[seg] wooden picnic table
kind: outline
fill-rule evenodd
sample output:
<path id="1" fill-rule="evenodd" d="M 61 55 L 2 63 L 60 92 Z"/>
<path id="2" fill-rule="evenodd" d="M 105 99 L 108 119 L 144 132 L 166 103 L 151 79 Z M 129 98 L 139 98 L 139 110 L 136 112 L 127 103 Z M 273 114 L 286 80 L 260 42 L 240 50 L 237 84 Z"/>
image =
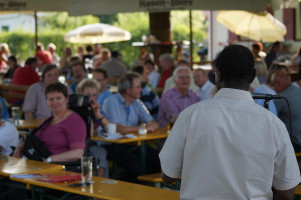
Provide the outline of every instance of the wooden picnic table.
<path id="1" fill-rule="evenodd" d="M 126 138 L 126 137 L 115 139 L 106 139 L 102 136 L 95 136 L 91 137 L 91 140 L 97 141 L 108 142 L 118 144 L 124 144 L 128 143 L 137 142 L 140 146 L 141 164 L 142 170 L 142 174 L 145 174 L 146 164 L 146 142 L 152 140 L 162 139 L 167 138 L 169 133 L 167 128 L 161 128 L 153 132 L 149 132 L 145 135 L 142 135 L 138 133 L 132 133 L 137 137 L 131 138 Z"/>
<path id="2" fill-rule="evenodd" d="M 67 185 L 71 183 L 67 183 L 64 182 L 60 183 L 46 182 L 39 180 L 41 178 L 33 178 L 23 179 L 12 177 L 11 176 L 11 180 L 16 181 L 22 182 L 33 186 L 37 186 L 41 189 L 42 188 L 48 188 L 58 190 L 69 193 L 75 194 L 97 198 L 103 199 L 116 200 L 120 199 L 127 200 L 157 200 L 174 199 L 172 200 L 180 199 L 180 195 L 179 192 L 161 189 L 153 187 L 130 183 L 117 180 L 108 179 L 100 177 L 93 177 L 93 182 L 90 186 L 75 187 L 71 187 Z M 77 174 L 72 172 L 64 171 L 54 172 L 45 173 L 45 175 L 52 176 L 60 176 L 64 175 Z M 35 187 L 32 187 L 32 190 L 35 191 Z M 40 195 L 43 195 L 43 192 L 40 192 Z"/>

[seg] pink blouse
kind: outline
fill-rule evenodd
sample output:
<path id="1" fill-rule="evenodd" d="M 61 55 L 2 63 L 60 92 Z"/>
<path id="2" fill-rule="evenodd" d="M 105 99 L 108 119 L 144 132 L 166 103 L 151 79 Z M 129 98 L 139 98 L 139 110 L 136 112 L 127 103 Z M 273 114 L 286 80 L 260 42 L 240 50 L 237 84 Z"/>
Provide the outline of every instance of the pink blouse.
<path id="1" fill-rule="evenodd" d="M 86 125 L 84 121 L 77 113 L 73 112 L 72 114 L 68 116 L 65 120 L 55 125 L 50 125 L 50 122 L 44 125 L 41 129 L 36 132 L 36 136 L 43 142 L 50 152 L 57 154 L 65 152 L 70 150 L 77 149 L 85 149 L 86 131 Z"/>

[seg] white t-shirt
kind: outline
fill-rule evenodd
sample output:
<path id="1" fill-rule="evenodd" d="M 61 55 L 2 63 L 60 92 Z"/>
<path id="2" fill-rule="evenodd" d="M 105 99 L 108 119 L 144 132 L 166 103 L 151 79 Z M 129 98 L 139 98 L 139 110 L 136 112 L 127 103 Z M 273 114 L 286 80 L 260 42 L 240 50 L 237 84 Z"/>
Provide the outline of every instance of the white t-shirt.
<path id="1" fill-rule="evenodd" d="M 19 136 L 18 132 L 16 128 L 13 124 L 9 122 L 5 122 L 1 127 L 0 125 L 0 146 L 3 148 L 0 152 L 1 155 L 9 155 L 13 152 L 11 146 L 16 147 L 18 147 L 17 146 L 19 142 Z"/>
<path id="2" fill-rule="evenodd" d="M 262 107 L 254 103 L 250 93 L 246 91 L 233 89 L 221 89 L 214 98 L 202 101 L 189 107 L 180 114 L 160 154 L 161 168 L 166 175 L 173 178 L 177 178 L 182 177 L 181 189 L 180 193 L 181 199 L 221 199 L 225 200 L 242 199 L 273 199 L 272 187 L 279 190 L 287 190 L 293 188 L 301 181 L 300 174 L 294 151 L 289 138 L 285 125 L 273 114 Z"/>

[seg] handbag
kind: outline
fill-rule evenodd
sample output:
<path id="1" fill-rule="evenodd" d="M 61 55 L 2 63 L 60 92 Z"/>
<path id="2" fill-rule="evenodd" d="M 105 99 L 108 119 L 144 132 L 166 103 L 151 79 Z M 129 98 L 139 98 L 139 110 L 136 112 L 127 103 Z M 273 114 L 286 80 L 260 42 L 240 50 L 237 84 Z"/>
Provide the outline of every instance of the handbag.
<path id="1" fill-rule="evenodd" d="M 23 155 L 27 158 L 32 160 L 41 161 L 42 161 L 47 158 L 52 154 L 38 138 L 35 134 L 36 132 L 48 122 L 53 118 L 51 117 L 45 121 L 36 129 L 31 132 L 27 137 L 24 143 Z"/>

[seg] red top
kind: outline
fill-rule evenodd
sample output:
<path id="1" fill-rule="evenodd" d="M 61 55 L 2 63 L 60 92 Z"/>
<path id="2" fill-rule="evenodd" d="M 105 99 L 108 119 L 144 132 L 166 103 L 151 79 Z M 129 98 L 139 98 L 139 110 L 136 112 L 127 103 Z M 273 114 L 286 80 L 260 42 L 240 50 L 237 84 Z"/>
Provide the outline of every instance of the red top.
<path id="1" fill-rule="evenodd" d="M 18 67 L 15 72 L 12 79 L 12 85 L 31 85 L 41 80 L 40 79 L 40 78 L 36 72 L 30 67 Z"/>
<path id="2" fill-rule="evenodd" d="M 43 50 L 37 52 L 37 56 L 36 56 L 38 59 L 40 64 L 44 65 L 48 64 L 52 64 L 52 56 L 50 52 L 48 51 L 41 51 Z"/>
<path id="3" fill-rule="evenodd" d="M 159 82 L 157 88 L 164 88 L 165 82 L 170 76 L 172 76 L 173 67 L 170 68 L 170 69 L 164 72 L 163 73 Z"/>

